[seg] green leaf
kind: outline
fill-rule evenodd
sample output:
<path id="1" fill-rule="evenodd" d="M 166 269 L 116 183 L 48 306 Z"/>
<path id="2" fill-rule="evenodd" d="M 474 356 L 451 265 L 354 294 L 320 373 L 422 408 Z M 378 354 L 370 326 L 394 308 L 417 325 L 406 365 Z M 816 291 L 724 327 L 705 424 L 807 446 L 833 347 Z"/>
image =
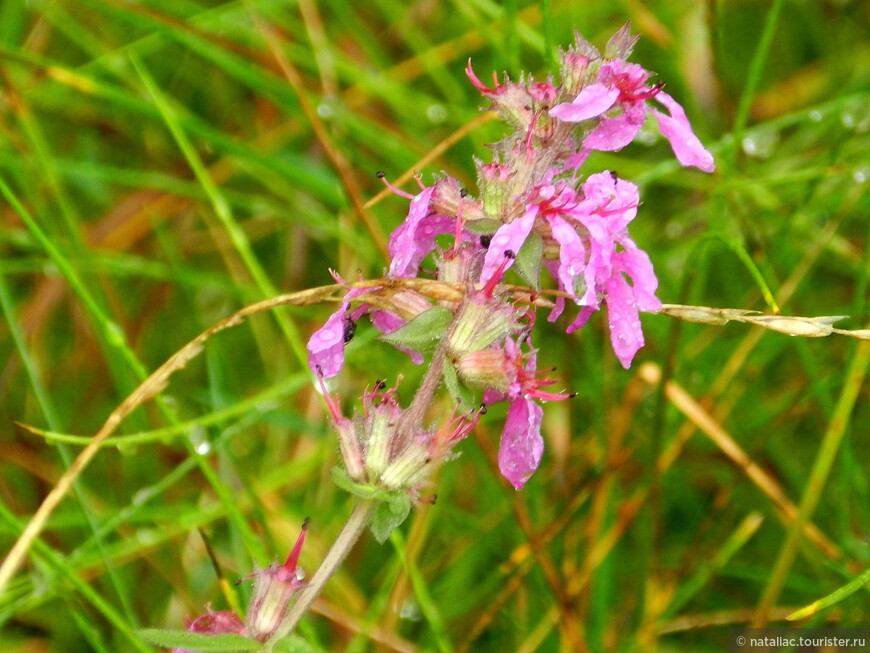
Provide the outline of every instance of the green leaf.
<path id="1" fill-rule="evenodd" d="M 436 343 L 443 338 L 453 318 L 453 312 L 446 307 L 436 306 L 421 313 L 404 325 L 391 333 L 383 335 L 381 339 L 393 345 L 421 352 L 433 349 Z"/>
<path id="2" fill-rule="evenodd" d="M 297 635 L 292 634 L 287 637 L 277 642 L 272 650 L 276 653 L 318 653 L 319 649 L 315 647 Z"/>
<path id="3" fill-rule="evenodd" d="M 536 232 L 531 232 L 528 237 L 519 250 L 514 266 L 514 268 L 527 285 L 534 289 L 538 290 L 541 263 L 543 255 L 543 242 L 540 236 Z"/>
<path id="4" fill-rule="evenodd" d="M 182 631 L 154 629 L 142 629 L 134 632 L 143 640 L 166 648 L 178 648 L 186 650 L 203 652 L 210 651 L 248 651 L 265 650 L 265 645 L 260 642 L 235 634 L 218 634 L 212 635 Z"/>
<path id="5" fill-rule="evenodd" d="M 410 513 L 412 505 L 410 499 L 404 491 L 397 491 L 391 494 L 391 499 L 380 504 L 375 511 L 370 522 L 370 529 L 379 543 L 384 543 L 395 528 L 402 524 Z"/>

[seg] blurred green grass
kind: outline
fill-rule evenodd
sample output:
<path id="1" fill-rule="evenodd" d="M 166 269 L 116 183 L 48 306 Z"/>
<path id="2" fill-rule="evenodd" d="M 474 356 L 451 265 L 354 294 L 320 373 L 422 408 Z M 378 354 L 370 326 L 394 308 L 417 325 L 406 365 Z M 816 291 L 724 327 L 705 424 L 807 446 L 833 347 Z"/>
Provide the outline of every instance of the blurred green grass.
<path id="1" fill-rule="evenodd" d="M 140 380 L 203 329 L 246 304 L 277 294 L 330 283 L 327 269 L 374 278 L 384 271 L 383 238 L 403 219 L 407 206 L 394 196 L 366 205 L 381 189 L 374 172 L 384 169 L 391 180 L 417 169 L 426 182 L 442 169 L 474 188 L 472 159 L 502 134 L 498 123 L 482 123 L 423 165 L 429 153 L 479 117 L 482 101 L 462 73 L 468 57 L 483 80 L 490 70 L 546 76 L 555 46 L 571 43 L 574 28 L 599 46 L 628 19 L 642 38 L 632 59 L 660 75 L 718 159 L 714 177 L 679 169 L 660 140 L 589 160 L 641 185 L 643 206 L 631 234 L 652 255 L 664 302 L 770 310 L 739 253 L 751 259 L 786 315 L 850 315 L 846 328 L 867 326 L 870 140 L 870 7 L 860 2 L 566 2 L 347 2 L 48 0 L 0 3 L 0 173 L 7 201 L 0 203 L 0 425 L 0 550 L 7 550 L 81 445 L 47 443 L 14 424 L 91 435 Z M 858 357 L 856 341 L 837 337 L 806 341 L 735 324 L 715 328 L 645 316 L 646 347 L 628 373 L 614 361 L 600 317 L 572 338 L 555 327 L 537 336 L 542 367 L 559 363 L 560 383 L 580 394 L 571 404 L 546 406 L 543 468 L 520 494 L 508 489 L 493 467 L 500 415 L 491 415 L 437 479 L 438 504 L 419 508 L 389 546 L 364 537 L 302 628 L 312 643 L 330 651 L 390 651 L 725 650 L 729 627 L 751 621 L 767 588 L 782 582 L 772 622 L 844 585 L 870 565 L 868 387 L 847 374 Z M 176 377 L 158 402 L 136 412 L 121 426 L 124 435 L 152 434 L 147 441 L 107 447 L 84 472 L 0 600 L 0 640 L 4 651 L 149 651 L 129 633 L 139 627 L 183 627 L 183 616 L 227 607 L 197 528 L 204 530 L 228 579 L 234 580 L 286 553 L 306 515 L 313 519 L 302 563 L 313 572 L 351 506 L 327 478 L 338 451 L 299 355 L 305 339 L 329 313 L 325 307 L 279 309 L 211 339 L 204 354 Z M 829 545 L 802 538 L 796 560 L 775 578 L 797 529 L 741 467 L 687 421 L 684 404 L 643 380 L 643 363 L 655 363 L 711 416 L 794 505 L 817 499 L 811 518 Z M 368 382 L 402 373 L 409 392 L 418 373 L 362 324 L 337 388 L 349 402 Z M 863 588 L 810 623 L 867 627 L 870 601 Z M 805 494 L 808 478 L 841 426 L 844 434 L 824 487 Z M 662 452 L 684 440 L 677 457 L 659 476 L 651 471 Z M 852 416 L 837 414 L 839 398 L 859 384 Z"/>

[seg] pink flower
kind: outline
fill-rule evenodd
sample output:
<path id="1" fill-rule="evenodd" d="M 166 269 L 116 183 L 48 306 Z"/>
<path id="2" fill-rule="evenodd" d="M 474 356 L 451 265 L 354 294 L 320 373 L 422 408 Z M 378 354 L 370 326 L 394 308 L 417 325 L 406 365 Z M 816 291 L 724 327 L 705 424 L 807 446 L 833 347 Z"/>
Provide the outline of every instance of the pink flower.
<path id="1" fill-rule="evenodd" d="M 354 298 L 373 290 L 372 288 L 352 288 L 346 294 L 339 309 L 328 318 L 327 322 L 310 337 L 306 347 L 309 354 L 308 359 L 309 367 L 319 378 L 331 378 L 338 374 L 343 366 L 345 345 L 353 338 L 356 328 L 356 321 L 365 309 L 359 309 L 355 312 L 350 312 L 350 301 Z M 334 271 L 329 271 L 337 283 L 342 284 L 346 282 Z"/>
<path id="2" fill-rule="evenodd" d="M 207 612 L 193 620 L 189 621 L 187 628 L 188 632 L 212 635 L 225 634 L 233 634 L 244 635 L 246 632 L 245 626 L 241 619 L 233 612 L 229 611 L 213 611 L 210 605 L 206 607 Z M 182 649 L 173 649 L 172 653 L 193 653 L 193 652 Z"/>
<path id="3" fill-rule="evenodd" d="M 419 266 L 422 261 L 435 247 L 435 237 L 452 231 L 455 221 L 452 217 L 431 213 L 430 204 L 436 186 L 430 186 L 412 198 L 409 212 L 405 220 L 391 235 L 388 249 L 391 257 L 389 276 L 395 278 L 413 278 L 417 276 Z"/>
<path id="4" fill-rule="evenodd" d="M 573 101 L 555 106 L 549 112 L 551 116 L 565 122 L 579 122 L 600 117 L 598 125 L 583 140 L 583 148 L 594 150 L 613 151 L 622 149 L 634 139 L 650 112 L 656 117 L 662 134 L 669 141 L 678 160 L 685 166 L 693 166 L 710 173 L 716 168 L 712 156 L 703 146 L 694 134 L 683 109 L 673 98 L 662 92 L 660 84 L 649 86 L 645 84 L 651 74 L 640 66 L 619 60 L 613 60 L 603 64 L 598 71 L 597 82 L 583 88 Z M 653 98 L 666 108 L 670 116 L 647 106 L 646 102 Z"/>
<path id="5" fill-rule="evenodd" d="M 498 455 L 499 469 L 503 476 L 517 489 L 521 489 L 538 468 L 544 449 L 544 443 L 540 430 L 543 414 L 542 408 L 529 398 L 520 397 L 511 402 L 502 435 Z"/>
<path id="6" fill-rule="evenodd" d="M 521 489 L 537 469 L 543 453 L 544 443 L 540 431 L 543 414 L 541 407 L 533 400 L 552 401 L 568 399 L 575 394 L 555 393 L 542 390 L 542 386 L 550 385 L 554 382 L 542 376 L 536 369 L 536 354 L 534 350 L 524 355 L 518 344 L 511 339 L 506 339 L 503 350 L 499 352 L 503 355 L 503 371 L 507 389 L 492 387 L 484 392 L 483 403 L 487 405 L 504 400 L 509 401 L 508 412 L 500 444 L 498 457 L 501 474 L 517 489 Z"/>
<path id="7" fill-rule="evenodd" d="M 606 172 L 590 175 L 582 187 L 583 199 L 557 208 L 551 204 L 541 213 L 550 223 L 553 237 L 560 245 L 559 264 L 549 264 L 550 269 L 555 268 L 560 288 L 568 292 L 584 307 L 577 319 L 568 328 L 569 334 L 584 325 L 593 311 L 598 310 L 600 298 L 606 302 L 613 348 L 622 365 L 628 369 L 635 354 L 644 344 L 638 311 L 657 311 L 662 305 L 655 295 L 657 281 L 649 257 L 640 250 L 628 234 L 628 225 L 636 215 L 639 198 L 637 186 Z M 586 240 L 577 235 L 577 225 L 588 234 Z M 560 306 L 549 318 L 553 321 L 561 311 Z"/>

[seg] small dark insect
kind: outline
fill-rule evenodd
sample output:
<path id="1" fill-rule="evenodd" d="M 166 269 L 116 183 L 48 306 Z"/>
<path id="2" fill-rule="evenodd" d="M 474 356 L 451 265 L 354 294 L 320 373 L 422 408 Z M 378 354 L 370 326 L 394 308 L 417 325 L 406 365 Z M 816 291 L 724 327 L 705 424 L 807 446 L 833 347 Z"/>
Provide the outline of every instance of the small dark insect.
<path id="1" fill-rule="evenodd" d="M 343 342 L 346 344 L 350 342 L 353 338 L 355 334 L 357 327 L 357 323 L 348 316 L 346 316 L 345 319 L 343 335 Z"/>
<path id="2" fill-rule="evenodd" d="M 468 194 L 468 190 L 464 187 L 460 189 L 459 193 L 462 198 L 466 197 Z"/>
<path id="3" fill-rule="evenodd" d="M 480 243 L 483 248 L 486 249 L 488 248 L 491 242 L 491 236 L 485 234 L 480 236 Z"/>
<path id="4" fill-rule="evenodd" d="M 516 253 L 512 250 L 505 250 L 503 254 L 505 258 L 514 259 L 516 258 Z"/>

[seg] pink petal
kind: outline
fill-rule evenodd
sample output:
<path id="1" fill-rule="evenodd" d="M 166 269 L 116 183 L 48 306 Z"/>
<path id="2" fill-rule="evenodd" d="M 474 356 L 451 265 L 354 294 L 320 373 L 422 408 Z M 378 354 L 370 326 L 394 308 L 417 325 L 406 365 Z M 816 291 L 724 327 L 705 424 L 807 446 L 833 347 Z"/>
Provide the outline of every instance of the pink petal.
<path id="1" fill-rule="evenodd" d="M 651 312 L 658 311 L 662 306 L 661 302 L 655 295 L 658 283 L 652 264 L 646 252 L 640 250 L 632 240 L 626 238 L 619 241 L 624 250 L 614 254 L 614 269 L 624 272 L 632 279 L 632 284 L 635 300 L 639 310 Z"/>
<path id="2" fill-rule="evenodd" d="M 517 489 L 522 488 L 538 467 L 543 453 L 544 443 L 540 430 L 543 414 L 543 409 L 530 399 L 520 398 L 512 402 L 509 408 L 498 454 L 499 468 L 503 476 Z"/>
<path id="3" fill-rule="evenodd" d="M 616 273 L 608 282 L 606 300 L 611 341 L 615 354 L 625 369 L 629 368 L 635 354 L 645 344 L 639 319 L 638 309 L 633 289 L 620 273 Z"/>
<path id="4" fill-rule="evenodd" d="M 586 249 L 575 228 L 559 217 L 551 217 L 549 221 L 553 238 L 559 243 L 560 247 L 558 271 L 558 279 L 561 289 L 569 293 L 576 302 L 579 298 L 578 294 L 585 294 L 588 287 L 588 280 L 582 284 L 578 283 L 580 277 L 586 270 Z"/>
<path id="5" fill-rule="evenodd" d="M 481 283 L 486 284 L 500 267 L 505 271 L 512 266 L 513 261 L 532 229 L 538 212 L 538 207 L 534 205 L 529 207 L 524 215 L 510 223 L 501 225 L 492 237 L 486 253 L 480 278 Z"/>
<path id="6" fill-rule="evenodd" d="M 706 172 L 712 172 L 716 169 L 712 155 L 702 144 L 693 132 L 684 110 L 672 97 L 663 92 L 659 92 L 654 98 L 668 109 L 670 116 L 655 110 L 652 111 L 657 120 L 661 134 L 667 138 L 670 143 L 676 157 L 683 166 L 694 166 Z"/>
<path id="7" fill-rule="evenodd" d="M 623 113 L 615 117 L 603 119 L 600 123 L 583 141 L 583 147 L 588 149 L 602 151 L 618 151 L 630 143 L 638 133 L 644 121 L 645 115 L 642 109 L 638 112 L 627 106 Z"/>
<path id="8" fill-rule="evenodd" d="M 332 314 L 325 324 L 311 336 L 306 346 L 309 353 L 308 361 L 309 366 L 316 375 L 323 378 L 331 378 L 338 374 L 343 366 L 344 360 L 345 334 L 349 318 L 347 311 L 349 304 L 345 301 L 337 312 Z"/>
<path id="9" fill-rule="evenodd" d="M 425 189 L 412 199 L 408 215 L 403 223 L 392 232 L 388 250 L 391 257 L 389 276 L 397 278 L 415 278 L 420 262 L 433 250 L 436 236 L 450 231 L 454 223 L 453 219 L 442 215 L 430 215 L 430 203 L 435 187 L 433 186 Z"/>
<path id="10" fill-rule="evenodd" d="M 566 122 L 578 122 L 596 117 L 604 113 L 613 106 L 619 96 L 619 89 L 611 88 L 599 83 L 595 83 L 583 89 L 572 102 L 559 104 L 550 110 L 549 114 L 553 117 Z"/>

